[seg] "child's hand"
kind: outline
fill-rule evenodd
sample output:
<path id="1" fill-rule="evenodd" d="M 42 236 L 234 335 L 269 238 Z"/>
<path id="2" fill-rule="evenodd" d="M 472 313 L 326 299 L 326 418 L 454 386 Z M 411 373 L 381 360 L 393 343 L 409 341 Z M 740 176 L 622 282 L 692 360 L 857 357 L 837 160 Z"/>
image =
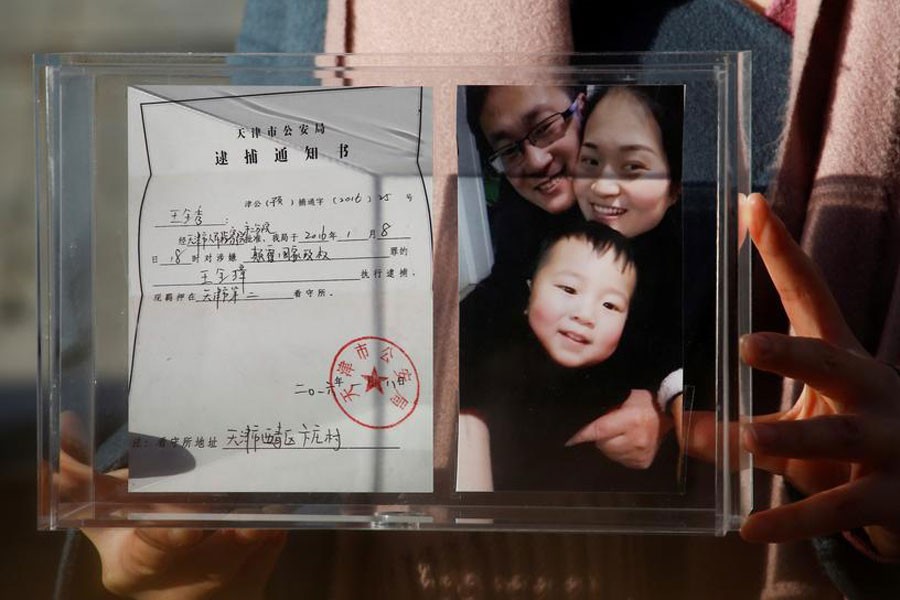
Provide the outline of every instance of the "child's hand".
<path id="1" fill-rule="evenodd" d="M 652 465 L 661 442 L 665 435 L 672 427 L 672 420 L 661 413 L 651 393 L 646 390 L 632 390 L 629 396 L 621 406 L 590 423 L 580 430 L 567 442 L 566 446 L 589 442 L 593 442 L 600 451 L 610 459 L 632 469 L 647 469 Z"/>
<path id="2" fill-rule="evenodd" d="M 265 587 L 286 538 L 284 531 L 232 530 L 198 530 L 175 528 L 89 528 L 82 531 L 98 551 L 102 564 L 102 578 L 104 586 L 113 593 L 137 599 L 164 599 L 223 598 L 246 599 L 262 598 Z M 84 460 L 84 438 L 79 421 L 69 413 L 63 413 L 61 421 L 60 473 L 53 477 L 62 501 L 75 501 L 92 495 L 99 501 L 121 501 L 126 493 L 127 469 L 109 473 L 94 473 Z"/>

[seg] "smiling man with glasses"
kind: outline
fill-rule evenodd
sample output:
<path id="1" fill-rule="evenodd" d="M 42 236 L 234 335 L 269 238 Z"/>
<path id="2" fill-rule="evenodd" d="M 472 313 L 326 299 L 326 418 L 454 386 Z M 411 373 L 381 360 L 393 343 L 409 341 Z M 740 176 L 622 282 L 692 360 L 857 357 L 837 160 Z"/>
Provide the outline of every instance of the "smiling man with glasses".
<path id="1" fill-rule="evenodd" d="M 488 161 L 498 173 L 517 173 L 525 163 L 525 141 L 538 148 L 543 149 L 557 141 L 565 135 L 570 119 L 579 109 L 579 102 L 575 99 L 565 111 L 554 113 L 541 121 L 523 138 L 513 143 L 500 148 L 489 157 Z"/>
<path id="2" fill-rule="evenodd" d="M 575 204 L 571 178 L 577 161 L 584 94 L 580 89 L 551 86 L 497 86 L 485 88 L 472 86 L 467 92 L 469 122 L 478 140 L 482 155 L 493 169 L 504 175 L 516 192 L 524 199 L 550 214 L 564 213 Z"/>

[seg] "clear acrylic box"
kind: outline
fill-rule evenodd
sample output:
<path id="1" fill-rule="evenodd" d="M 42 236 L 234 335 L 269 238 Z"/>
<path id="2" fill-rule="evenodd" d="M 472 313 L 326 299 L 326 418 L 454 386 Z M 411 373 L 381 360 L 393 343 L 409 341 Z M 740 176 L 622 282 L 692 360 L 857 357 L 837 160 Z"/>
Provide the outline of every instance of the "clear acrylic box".
<path id="1" fill-rule="evenodd" d="M 723 534 L 738 527 L 752 507 L 751 461 L 727 426 L 751 415 L 750 377 L 737 355 L 738 336 L 749 331 L 750 251 L 737 221 L 737 196 L 750 190 L 749 52 L 610 55 L 327 55 L 61 54 L 36 56 L 35 73 L 39 274 L 39 527 L 139 526 L 536 530 Z M 685 456 L 669 431 L 675 458 L 660 490 L 610 486 L 459 491 L 460 365 L 473 362 L 458 352 L 459 303 L 491 270 L 494 259 L 491 232 L 489 169 L 465 120 L 466 88 L 497 85 L 570 87 L 588 95 L 621 86 L 677 87 L 683 100 L 682 173 L 680 184 L 682 340 L 685 405 L 712 415 L 716 449 L 714 465 Z M 525 154 L 542 143 L 531 130 L 517 148 Z M 700 421 L 684 419 L 685 434 Z"/>

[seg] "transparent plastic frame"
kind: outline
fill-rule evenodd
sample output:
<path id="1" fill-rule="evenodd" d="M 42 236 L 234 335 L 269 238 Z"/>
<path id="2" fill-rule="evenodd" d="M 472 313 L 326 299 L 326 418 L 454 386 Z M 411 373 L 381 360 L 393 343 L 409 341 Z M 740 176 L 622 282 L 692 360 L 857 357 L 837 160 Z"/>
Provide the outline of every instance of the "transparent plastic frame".
<path id="1" fill-rule="evenodd" d="M 38 391 L 39 529 L 109 526 L 150 526 L 559 531 L 723 534 L 739 527 L 753 505 L 750 456 L 733 443 L 731 424 L 751 416 L 750 376 L 736 354 L 739 337 L 750 330 L 750 249 L 738 227 L 737 198 L 750 190 L 750 54 L 745 52 L 603 55 L 338 55 L 54 54 L 35 57 L 39 313 L 39 370 Z M 688 467 L 688 486 L 674 494 L 528 492 L 478 493 L 456 491 L 456 435 L 437 435 L 457 425 L 439 422 L 445 414 L 458 415 L 458 407 L 434 407 L 434 439 L 453 447 L 435 449 L 431 493 L 128 493 L 102 472 L 127 466 L 108 441 L 128 424 L 128 257 L 126 135 L 126 92 L 133 85 L 430 86 L 436 103 L 453 107 L 459 86 L 489 84 L 680 85 L 685 87 L 685 156 L 692 145 L 704 158 L 699 164 L 685 164 L 683 185 L 696 187 L 707 201 L 693 206 L 711 244 L 700 249 L 715 256 L 713 268 L 699 276 L 715 297 L 708 343 L 712 358 L 704 375 L 714 382 L 714 396 L 703 405 L 715 415 L 716 457 L 712 467 Z M 451 181 L 465 188 L 463 168 L 441 172 L 447 163 L 436 156 L 433 181 Z M 454 112 L 435 110 L 435 134 L 456 131 Z M 456 185 L 447 185 L 434 203 L 456 203 Z M 700 119 L 713 122 L 704 138 L 694 126 Z M 436 370 L 457 363 L 433 357 Z M 456 315 L 436 310 L 435 319 L 453 319 Z M 68 414 L 73 409 L 80 415 L 78 425 Z"/>

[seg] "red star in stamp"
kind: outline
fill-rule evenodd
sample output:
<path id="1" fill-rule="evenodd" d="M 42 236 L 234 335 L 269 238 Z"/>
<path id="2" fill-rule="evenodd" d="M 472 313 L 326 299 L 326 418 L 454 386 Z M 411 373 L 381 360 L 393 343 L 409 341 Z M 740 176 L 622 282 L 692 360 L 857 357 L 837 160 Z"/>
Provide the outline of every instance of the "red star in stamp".
<path id="1" fill-rule="evenodd" d="M 373 389 L 377 389 L 379 393 L 383 394 L 384 392 L 382 382 L 387 380 L 387 377 L 379 376 L 375 367 L 373 367 L 370 375 L 363 374 L 362 376 L 366 381 L 366 386 L 365 393 Z"/>
<path id="2" fill-rule="evenodd" d="M 329 373 L 329 389 L 338 408 L 354 423 L 369 429 L 389 429 L 399 425 L 413 414 L 418 404 L 421 387 L 415 363 L 404 349 L 388 338 L 373 336 L 363 336 L 352 339 L 344 344 L 333 357 Z M 374 389 L 377 393 L 367 394 Z M 365 402 L 357 401 L 365 398 Z"/>

